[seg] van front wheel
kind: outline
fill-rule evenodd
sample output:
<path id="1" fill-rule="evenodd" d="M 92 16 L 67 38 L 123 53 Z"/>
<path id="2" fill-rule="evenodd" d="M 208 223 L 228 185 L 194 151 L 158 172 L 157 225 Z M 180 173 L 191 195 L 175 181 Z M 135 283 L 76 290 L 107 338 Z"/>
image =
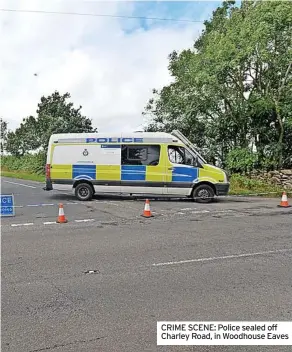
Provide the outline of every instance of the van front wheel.
<path id="1" fill-rule="evenodd" d="M 212 187 L 206 184 L 204 184 L 196 187 L 193 192 L 192 195 L 193 200 L 198 202 L 199 203 L 209 203 L 213 201 L 214 199 L 215 193 Z"/>
<path id="2" fill-rule="evenodd" d="M 93 187 L 90 185 L 86 183 L 81 183 L 77 185 L 75 189 L 75 196 L 81 201 L 88 201 L 92 199 L 93 195 Z"/>

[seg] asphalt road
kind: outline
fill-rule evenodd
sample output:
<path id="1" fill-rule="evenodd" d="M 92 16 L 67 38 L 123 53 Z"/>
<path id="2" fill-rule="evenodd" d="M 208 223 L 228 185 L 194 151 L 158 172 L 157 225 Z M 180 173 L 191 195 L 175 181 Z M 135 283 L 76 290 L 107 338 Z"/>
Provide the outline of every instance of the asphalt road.
<path id="1" fill-rule="evenodd" d="M 42 191 L 40 183 L 1 178 L 2 194 L 14 192 L 16 206 L 16 217 L 2 219 L 2 351 L 25 352 L 53 351 L 58 352 L 85 352 L 196 351 L 291 351 L 291 346 L 248 346 L 188 346 L 156 346 L 156 323 L 161 320 L 210 321 L 292 321 L 292 208 L 284 209 L 277 207 L 279 199 L 238 198 L 228 197 L 208 205 L 176 200 L 151 200 L 150 205 L 155 217 L 148 219 L 141 217 L 145 200 L 114 197 L 101 197 L 89 202 L 78 202 L 72 195 Z M 55 224 L 59 202 L 63 202 L 68 224 Z M 87 274 L 87 270 L 96 270 L 95 274 Z"/>

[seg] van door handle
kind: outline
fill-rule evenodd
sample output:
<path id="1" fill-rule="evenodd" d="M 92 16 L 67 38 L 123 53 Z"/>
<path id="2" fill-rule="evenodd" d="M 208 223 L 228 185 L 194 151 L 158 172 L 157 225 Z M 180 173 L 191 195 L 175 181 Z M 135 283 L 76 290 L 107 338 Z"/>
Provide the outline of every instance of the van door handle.
<path id="1" fill-rule="evenodd" d="M 173 167 L 168 167 L 168 170 L 173 170 Z"/>

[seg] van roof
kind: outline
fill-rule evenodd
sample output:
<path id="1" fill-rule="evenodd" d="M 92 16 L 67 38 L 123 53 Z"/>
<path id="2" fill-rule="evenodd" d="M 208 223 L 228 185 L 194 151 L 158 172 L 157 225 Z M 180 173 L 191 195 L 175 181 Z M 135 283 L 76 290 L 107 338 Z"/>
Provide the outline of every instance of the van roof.
<path id="1" fill-rule="evenodd" d="M 127 132 L 119 133 L 71 133 L 53 134 L 50 138 L 50 142 L 64 141 L 69 140 L 71 141 L 75 139 L 81 141 L 79 140 L 90 138 L 143 138 L 145 142 L 149 141 L 156 142 L 180 142 L 178 138 L 168 133 L 160 132 L 133 132 L 125 133 Z"/>

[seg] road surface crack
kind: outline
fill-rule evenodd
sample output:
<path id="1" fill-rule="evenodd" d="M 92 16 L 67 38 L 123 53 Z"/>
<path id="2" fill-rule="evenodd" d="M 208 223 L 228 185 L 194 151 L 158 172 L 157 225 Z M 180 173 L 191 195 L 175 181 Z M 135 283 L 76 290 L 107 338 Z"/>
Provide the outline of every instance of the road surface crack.
<path id="1" fill-rule="evenodd" d="M 94 338 L 93 339 L 83 340 L 77 340 L 75 341 L 62 344 L 55 344 L 55 345 L 42 348 L 38 349 L 31 350 L 28 352 L 38 352 L 52 350 L 57 348 L 64 347 L 71 345 L 79 344 L 80 343 L 87 343 L 97 341 L 106 337 L 104 336 L 100 337 Z"/>
<path id="2" fill-rule="evenodd" d="M 70 298 L 66 293 L 54 284 L 52 282 L 48 281 L 51 285 L 53 287 L 62 295 L 72 304 L 75 305 L 76 301 L 75 300 Z M 80 307 L 76 308 L 74 308 L 72 309 L 76 312 L 79 311 L 84 314 L 88 317 L 92 319 L 94 319 L 94 318 L 87 310 Z"/>

